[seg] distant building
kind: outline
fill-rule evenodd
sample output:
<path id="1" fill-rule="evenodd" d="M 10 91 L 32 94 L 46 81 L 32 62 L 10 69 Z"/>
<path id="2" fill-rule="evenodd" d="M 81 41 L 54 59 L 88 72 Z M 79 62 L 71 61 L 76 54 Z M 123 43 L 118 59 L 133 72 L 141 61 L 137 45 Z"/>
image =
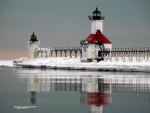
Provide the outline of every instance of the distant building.
<path id="1" fill-rule="evenodd" d="M 33 34 L 31 36 L 29 41 L 28 42 L 28 48 L 29 54 L 29 58 L 44 58 L 49 57 L 49 55 L 50 49 L 48 48 L 41 48 L 39 47 L 40 43 L 40 42 L 37 38 L 37 37 L 34 33 L 33 31 Z"/>
<path id="2" fill-rule="evenodd" d="M 103 34 L 103 22 L 104 18 L 105 17 L 101 16 L 101 12 L 100 12 L 97 7 L 96 9 L 93 13 L 93 17 L 89 16 L 89 20 L 91 20 L 91 33 L 85 40 L 81 41 L 82 55 L 82 56 L 81 60 L 84 61 L 93 61 L 97 60 L 98 61 L 107 59 L 111 54 L 109 52 L 112 48 L 112 44 L 110 40 Z"/>

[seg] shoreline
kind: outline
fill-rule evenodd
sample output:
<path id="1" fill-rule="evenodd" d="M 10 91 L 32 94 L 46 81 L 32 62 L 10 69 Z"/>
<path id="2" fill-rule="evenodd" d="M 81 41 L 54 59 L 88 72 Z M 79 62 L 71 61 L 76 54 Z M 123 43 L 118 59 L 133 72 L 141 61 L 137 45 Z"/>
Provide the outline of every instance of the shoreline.
<path id="1" fill-rule="evenodd" d="M 135 61 L 131 62 L 127 61 L 123 62 L 124 61 L 110 61 L 92 62 L 82 62 L 81 63 L 80 58 L 76 58 L 60 57 L 55 58 L 51 57 L 49 58 L 43 58 L 29 59 L 20 63 L 17 63 L 14 67 L 13 62 L 14 61 L 0 61 L 0 67 L 5 67 L 22 68 L 27 68 L 32 69 L 36 68 L 41 69 L 52 69 L 69 70 L 82 70 L 97 71 L 120 72 L 146 72 L 150 73 L 150 61 L 143 61 L 139 62 Z"/>
<path id="2" fill-rule="evenodd" d="M 90 71 L 97 71 L 112 72 L 146 72 L 150 73 L 150 70 L 146 69 L 139 69 L 140 67 L 131 68 L 119 67 L 121 68 L 116 67 L 118 68 L 111 68 L 107 67 L 109 68 L 100 67 L 96 68 L 86 67 L 73 67 L 69 66 L 71 67 L 67 66 L 49 66 L 43 65 L 39 66 L 29 65 L 19 65 L 15 67 L 17 68 L 21 68 L 36 69 L 53 69 L 68 70 L 83 70 L 87 71 L 85 70 Z M 4 65 L 3 67 L 5 67 Z M 150 68 L 149 66 L 148 68 Z"/>
<path id="3" fill-rule="evenodd" d="M 110 61 L 92 62 L 82 62 L 81 63 L 80 58 L 73 58 L 61 57 L 55 58 L 49 57 L 51 58 L 42 58 L 32 59 L 22 62 L 24 63 L 20 63 L 16 64 L 17 67 L 28 68 L 33 68 L 50 69 L 55 69 L 72 70 L 82 70 L 99 71 L 104 71 L 121 72 L 150 72 L 150 61 L 143 61 L 139 62 L 133 61 L 134 62 L 125 61 L 127 62 L 119 61 Z"/>

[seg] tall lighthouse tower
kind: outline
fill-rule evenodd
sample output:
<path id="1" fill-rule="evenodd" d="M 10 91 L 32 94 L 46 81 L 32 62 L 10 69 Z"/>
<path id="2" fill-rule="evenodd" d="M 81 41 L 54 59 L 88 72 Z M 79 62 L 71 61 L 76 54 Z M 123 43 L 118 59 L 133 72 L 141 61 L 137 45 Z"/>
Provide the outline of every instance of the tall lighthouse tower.
<path id="1" fill-rule="evenodd" d="M 101 12 L 99 11 L 97 7 L 96 8 L 95 12 L 94 10 L 93 12 L 93 16 L 91 16 L 93 17 L 89 16 L 89 20 L 91 20 L 91 34 L 95 34 L 97 30 L 100 30 L 103 34 L 103 22 L 104 18 L 105 17 L 101 16 Z"/>
<path id="2" fill-rule="evenodd" d="M 82 55 L 81 61 L 86 62 L 91 62 L 97 60 L 95 61 L 107 60 L 111 56 L 110 52 L 112 48 L 112 44 L 110 40 L 104 35 L 103 30 L 103 22 L 104 18 L 105 17 L 101 16 L 101 12 L 100 12 L 97 7 L 96 10 L 93 11 L 93 15 L 91 16 L 89 16 L 89 18 L 91 21 L 91 32 L 89 36 L 84 40 L 81 41 Z"/>

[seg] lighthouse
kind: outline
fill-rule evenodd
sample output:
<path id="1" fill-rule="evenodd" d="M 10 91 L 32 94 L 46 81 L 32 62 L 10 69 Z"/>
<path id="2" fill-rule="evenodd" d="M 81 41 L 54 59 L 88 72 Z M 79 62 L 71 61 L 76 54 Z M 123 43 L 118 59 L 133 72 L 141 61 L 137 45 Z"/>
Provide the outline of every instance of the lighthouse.
<path id="1" fill-rule="evenodd" d="M 37 58 L 38 57 L 38 53 L 40 42 L 37 38 L 37 37 L 34 33 L 33 31 L 33 34 L 31 36 L 29 41 L 28 42 L 28 48 L 29 54 L 29 58 Z"/>
<path id="2" fill-rule="evenodd" d="M 91 20 L 91 34 L 95 34 L 97 30 L 101 30 L 99 31 L 103 32 L 103 23 L 104 17 L 100 14 L 102 13 L 98 10 L 97 6 L 94 12 L 93 10 L 93 15 L 91 16 L 89 16 L 89 20 Z"/>
<path id="3" fill-rule="evenodd" d="M 34 31 L 30 38 L 28 42 L 28 48 L 29 54 L 29 58 L 33 59 L 34 58 L 45 58 L 49 57 L 50 49 L 48 48 L 41 48 L 39 47 L 40 43 L 40 40 L 36 38 L 38 37 L 34 34 Z"/>
<path id="4" fill-rule="evenodd" d="M 84 62 L 89 62 L 98 61 L 98 62 L 102 60 L 106 60 L 110 58 L 111 57 L 111 53 L 110 52 L 112 48 L 112 44 L 110 40 L 104 35 L 103 30 L 103 22 L 104 18 L 105 17 L 101 16 L 101 12 L 99 11 L 97 7 L 96 8 L 93 12 L 93 15 L 88 17 L 91 22 L 91 32 L 89 36 L 84 40 L 82 40 L 80 44 L 81 44 L 82 54 L 81 61 Z"/>

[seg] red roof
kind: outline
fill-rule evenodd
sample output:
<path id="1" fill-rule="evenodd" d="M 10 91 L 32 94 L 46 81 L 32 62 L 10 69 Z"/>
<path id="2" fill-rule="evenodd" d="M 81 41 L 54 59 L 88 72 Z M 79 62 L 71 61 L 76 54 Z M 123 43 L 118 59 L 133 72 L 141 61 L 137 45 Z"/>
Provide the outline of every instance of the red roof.
<path id="1" fill-rule="evenodd" d="M 85 41 L 86 41 L 91 44 L 102 44 L 100 43 L 105 44 L 111 44 L 111 41 L 109 39 L 108 40 L 104 34 L 102 34 L 100 30 L 97 30 L 96 34 L 90 34 Z"/>

